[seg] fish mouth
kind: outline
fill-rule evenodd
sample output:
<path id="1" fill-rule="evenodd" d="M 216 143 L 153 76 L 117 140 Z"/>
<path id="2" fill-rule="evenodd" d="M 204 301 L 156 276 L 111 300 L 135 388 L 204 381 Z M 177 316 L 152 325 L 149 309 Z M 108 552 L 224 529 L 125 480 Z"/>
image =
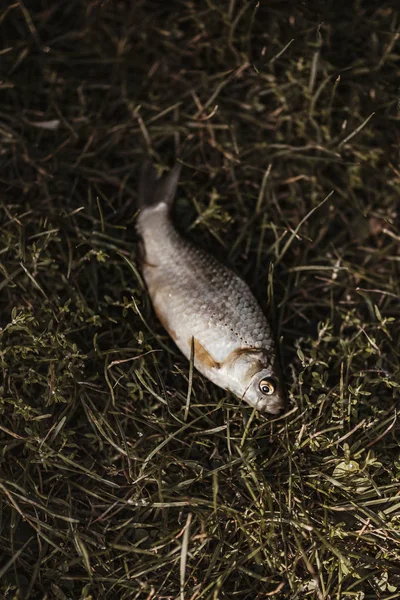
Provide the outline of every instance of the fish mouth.
<path id="1" fill-rule="evenodd" d="M 284 411 L 285 407 L 285 403 L 279 399 L 267 401 L 263 398 L 257 402 L 256 408 L 259 412 L 272 414 L 276 415 Z"/>

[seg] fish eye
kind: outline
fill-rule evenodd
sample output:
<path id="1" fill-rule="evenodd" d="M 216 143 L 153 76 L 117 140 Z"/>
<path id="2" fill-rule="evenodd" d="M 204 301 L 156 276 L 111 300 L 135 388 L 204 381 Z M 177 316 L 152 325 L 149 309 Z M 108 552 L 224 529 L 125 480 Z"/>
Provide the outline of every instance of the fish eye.
<path id="1" fill-rule="evenodd" d="M 276 388 L 276 383 L 274 379 L 270 378 L 265 378 L 267 379 L 262 379 L 259 384 L 260 391 L 265 395 L 271 395 L 275 392 Z"/>

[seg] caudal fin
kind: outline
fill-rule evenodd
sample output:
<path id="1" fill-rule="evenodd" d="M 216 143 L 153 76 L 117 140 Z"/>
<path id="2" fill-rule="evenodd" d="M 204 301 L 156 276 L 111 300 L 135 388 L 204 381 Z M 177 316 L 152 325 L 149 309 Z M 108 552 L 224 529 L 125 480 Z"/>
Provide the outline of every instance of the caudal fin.
<path id="1" fill-rule="evenodd" d="M 139 206 L 142 211 L 149 208 L 154 208 L 162 203 L 170 207 L 172 206 L 176 191 L 181 169 L 181 163 L 176 163 L 174 167 L 165 175 L 159 177 L 156 170 L 150 160 L 146 160 L 142 166 L 139 185 Z"/>

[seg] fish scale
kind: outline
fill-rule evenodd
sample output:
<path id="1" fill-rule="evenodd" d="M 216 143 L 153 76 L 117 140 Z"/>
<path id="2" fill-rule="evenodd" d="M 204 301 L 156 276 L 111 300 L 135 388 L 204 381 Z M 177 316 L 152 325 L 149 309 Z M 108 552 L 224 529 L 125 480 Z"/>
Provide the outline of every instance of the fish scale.
<path id="1" fill-rule="evenodd" d="M 283 407 L 284 401 L 275 364 L 275 350 L 271 331 L 265 316 L 246 283 L 231 270 L 219 263 L 216 259 L 181 236 L 172 222 L 170 210 L 178 180 L 178 169 L 174 168 L 168 176 L 157 180 L 154 171 L 147 170 L 146 181 L 142 180 L 140 193 L 141 209 L 136 226 L 142 239 L 144 257 L 141 268 L 155 310 L 163 325 L 185 356 L 190 359 L 192 344 L 194 340 L 194 366 L 204 375 L 221 387 L 232 392 L 256 408 L 276 414 Z M 268 394 L 261 392 L 262 388 L 274 391 Z"/>

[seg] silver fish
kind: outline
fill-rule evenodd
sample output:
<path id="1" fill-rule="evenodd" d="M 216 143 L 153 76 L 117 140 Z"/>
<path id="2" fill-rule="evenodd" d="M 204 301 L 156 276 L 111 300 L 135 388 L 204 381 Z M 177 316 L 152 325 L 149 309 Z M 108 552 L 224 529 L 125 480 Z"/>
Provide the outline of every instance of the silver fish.
<path id="1" fill-rule="evenodd" d="M 194 348 L 194 367 L 215 384 L 235 395 L 260 411 L 277 414 L 285 407 L 285 398 L 276 367 L 276 352 L 270 328 L 262 311 L 246 283 L 213 257 L 181 236 L 175 228 L 170 215 L 180 173 L 180 164 L 176 165 L 167 176 L 157 178 L 153 167 L 147 163 L 143 168 L 139 193 L 140 210 L 136 226 L 142 240 L 143 254 L 141 268 L 155 311 L 161 323 L 185 356 L 189 359 Z"/>

